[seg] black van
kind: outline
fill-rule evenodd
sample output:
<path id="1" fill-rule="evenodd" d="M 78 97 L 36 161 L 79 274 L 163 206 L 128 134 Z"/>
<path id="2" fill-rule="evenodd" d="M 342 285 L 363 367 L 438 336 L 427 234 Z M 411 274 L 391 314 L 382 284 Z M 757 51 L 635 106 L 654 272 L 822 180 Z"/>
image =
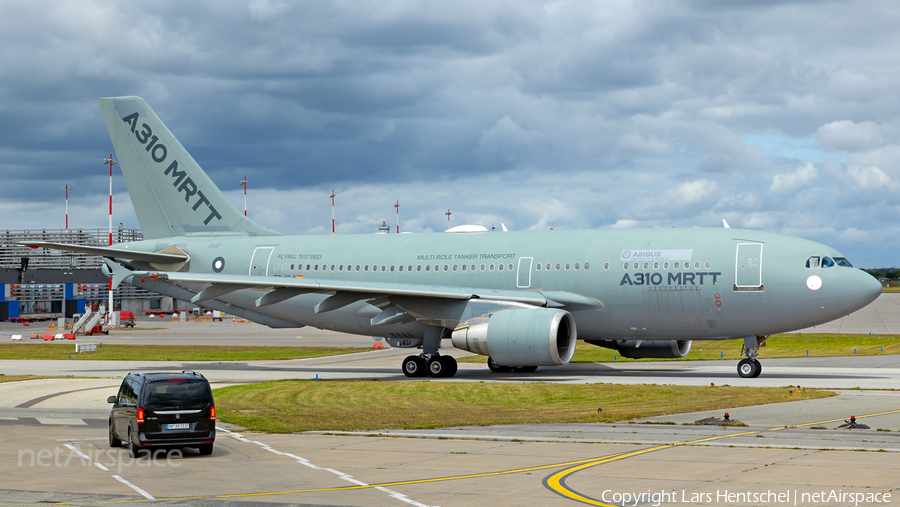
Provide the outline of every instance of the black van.
<path id="1" fill-rule="evenodd" d="M 209 383 L 203 375 L 195 372 L 175 373 L 129 373 L 122 382 L 117 396 L 110 396 L 107 401 L 113 404 L 109 420 L 109 443 L 111 447 L 127 446 L 133 458 L 143 449 L 172 448 L 188 447 L 198 448 L 201 455 L 208 455 L 212 453 L 215 436 L 215 406 Z"/>

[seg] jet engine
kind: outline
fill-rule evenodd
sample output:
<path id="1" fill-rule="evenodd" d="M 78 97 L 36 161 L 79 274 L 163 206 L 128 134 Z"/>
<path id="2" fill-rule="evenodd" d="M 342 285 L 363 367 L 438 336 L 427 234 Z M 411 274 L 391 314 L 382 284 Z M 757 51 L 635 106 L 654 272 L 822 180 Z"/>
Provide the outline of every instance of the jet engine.
<path id="1" fill-rule="evenodd" d="M 689 353 L 692 341 L 690 340 L 591 340 L 586 342 L 598 346 L 617 350 L 619 354 L 625 357 L 635 359 L 648 358 L 669 359 L 685 357 Z"/>
<path id="2" fill-rule="evenodd" d="M 453 331 L 451 339 L 454 347 L 491 357 L 498 364 L 510 366 L 552 366 L 565 364 L 570 361 L 574 353 L 576 342 L 576 328 L 573 316 L 568 312 L 562 310 L 545 308 L 515 309 L 497 311 L 485 321 L 478 319 Z"/>

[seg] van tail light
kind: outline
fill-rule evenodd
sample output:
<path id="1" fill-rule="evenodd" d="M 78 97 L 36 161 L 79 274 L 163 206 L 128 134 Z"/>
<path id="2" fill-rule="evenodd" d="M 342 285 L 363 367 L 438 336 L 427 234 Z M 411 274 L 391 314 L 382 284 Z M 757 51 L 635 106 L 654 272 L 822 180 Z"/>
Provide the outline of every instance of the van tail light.
<path id="1" fill-rule="evenodd" d="M 210 419 L 211 421 L 215 421 L 216 419 L 216 410 L 214 404 L 210 409 Z"/>
<path id="2" fill-rule="evenodd" d="M 137 410 L 137 423 L 143 423 L 145 422 L 145 418 L 144 409 L 139 407 Z"/>

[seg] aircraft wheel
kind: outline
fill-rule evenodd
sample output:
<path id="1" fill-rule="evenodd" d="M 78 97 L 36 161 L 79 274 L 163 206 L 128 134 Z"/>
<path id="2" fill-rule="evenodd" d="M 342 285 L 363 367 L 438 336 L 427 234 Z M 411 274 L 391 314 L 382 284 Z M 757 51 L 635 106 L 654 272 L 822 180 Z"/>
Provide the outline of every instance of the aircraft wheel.
<path id="1" fill-rule="evenodd" d="M 451 356 L 439 356 L 439 360 L 443 363 L 443 377 L 453 377 L 456 373 L 458 369 L 458 365 L 456 360 Z"/>
<path id="2" fill-rule="evenodd" d="M 761 368 L 758 363 L 753 360 L 749 359 L 742 359 L 738 364 L 737 370 L 740 377 L 745 378 L 753 378 L 757 375 Z"/>
<path id="3" fill-rule="evenodd" d="M 760 374 L 762 370 L 762 368 L 761 364 L 758 360 L 754 359 L 753 362 L 755 363 L 756 369 L 755 373 L 753 374 L 753 378 L 757 378 Z"/>
<path id="4" fill-rule="evenodd" d="M 512 371 L 512 367 L 501 365 L 493 360 L 491 357 L 488 357 L 487 363 L 489 368 L 492 372 L 499 373 L 508 372 Z"/>
<path id="5" fill-rule="evenodd" d="M 526 373 L 530 373 L 536 371 L 538 367 L 536 366 L 523 366 L 515 368 L 515 371 Z"/>
<path id="6" fill-rule="evenodd" d="M 427 371 L 429 376 L 438 378 L 446 376 L 446 371 L 445 365 L 447 364 L 443 360 L 443 356 L 435 356 L 428 360 L 427 365 Z"/>
<path id="7" fill-rule="evenodd" d="M 425 376 L 427 373 L 425 362 L 423 359 L 417 356 L 409 356 L 404 359 L 402 366 L 403 373 L 408 377 L 416 377 Z"/>

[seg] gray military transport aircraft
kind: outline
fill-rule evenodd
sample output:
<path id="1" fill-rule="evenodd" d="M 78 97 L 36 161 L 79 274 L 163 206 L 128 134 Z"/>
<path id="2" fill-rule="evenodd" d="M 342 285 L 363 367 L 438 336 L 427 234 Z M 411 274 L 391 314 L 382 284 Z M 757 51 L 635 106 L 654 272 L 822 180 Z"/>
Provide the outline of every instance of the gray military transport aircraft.
<path id="1" fill-rule="evenodd" d="M 297 236 L 284 236 L 254 223 L 232 205 L 142 98 L 132 96 L 98 99 L 145 239 L 104 248 L 33 241 L 27 245 L 105 256 L 105 271 L 115 287 L 122 282 L 226 312 L 275 328 L 311 326 L 348 333 L 386 338 L 390 346 L 423 349 L 401 363 L 406 376 L 454 376 L 456 360 L 439 352 L 445 338 L 455 347 L 487 356 L 492 371 L 532 372 L 539 366 L 560 366 L 572 360 L 577 338 L 631 358 L 679 358 L 687 355 L 693 340 L 743 340 L 740 377 L 757 377 L 762 369 L 756 356 L 769 335 L 822 324 L 862 308 L 878 298 L 882 287 L 873 277 L 855 268 L 833 248 L 811 241 L 767 232 L 729 228 L 709 228 Z"/>

